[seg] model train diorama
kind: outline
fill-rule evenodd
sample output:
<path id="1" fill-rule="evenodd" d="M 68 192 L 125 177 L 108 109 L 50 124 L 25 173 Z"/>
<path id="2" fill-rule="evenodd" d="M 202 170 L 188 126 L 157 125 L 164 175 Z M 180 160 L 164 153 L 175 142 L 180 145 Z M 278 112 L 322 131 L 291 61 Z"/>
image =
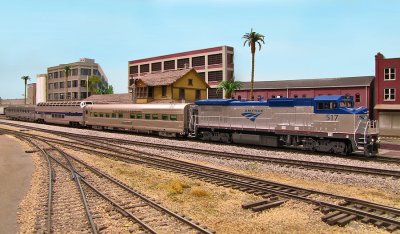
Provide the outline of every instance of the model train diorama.
<path id="1" fill-rule="evenodd" d="M 56 102 L 39 103 L 35 106 L 10 106 L 5 109 L 5 115 L 10 119 L 75 126 L 99 129 L 114 129 L 153 134 L 168 137 L 185 137 L 198 138 L 203 140 L 277 147 L 287 147 L 345 155 L 350 153 L 362 151 L 365 156 L 375 156 L 378 151 L 378 132 L 375 121 L 368 120 L 368 109 L 363 107 L 355 108 L 352 97 L 338 96 L 319 96 L 314 98 L 275 98 L 264 101 L 247 101 L 231 99 L 218 99 L 200 100 L 192 103 L 126 104 L 98 104 L 84 101 Z"/>

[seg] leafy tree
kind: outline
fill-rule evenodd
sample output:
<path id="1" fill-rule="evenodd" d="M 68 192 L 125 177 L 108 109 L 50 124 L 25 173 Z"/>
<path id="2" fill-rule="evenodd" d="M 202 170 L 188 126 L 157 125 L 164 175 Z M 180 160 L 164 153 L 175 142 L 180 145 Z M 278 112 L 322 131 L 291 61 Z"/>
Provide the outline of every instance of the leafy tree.
<path id="1" fill-rule="evenodd" d="M 63 70 L 65 73 L 65 78 L 66 76 L 65 81 L 65 99 L 68 99 L 68 80 L 69 74 L 71 70 L 70 66 L 65 66 Z"/>
<path id="2" fill-rule="evenodd" d="M 254 64 L 256 48 L 256 43 L 258 44 L 259 48 L 260 51 L 261 49 L 261 41 L 264 45 L 265 44 L 264 39 L 265 36 L 261 34 L 254 32 L 253 32 L 252 28 L 250 33 L 248 33 L 244 34 L 242 38 L 245 39 L 244 46 L 247 44 L 251 49 L 252 59 L 251 78 L 251 82 L 250 97 L 253 101 L 254 97 L 253 93 L 254 83 Z"/>
<path id="3" fill-rule="evenodd" d="M 103 82 L 103 81 L 101 78 L 101 77 L 95 75 L 90 77 L 89 78 L 88 82 L 89 92 L 92 94 L 112 94 L 114 93 L 112 85 L 108 85 L 107 82 Z"/>
<path id="4" fill-rule="evenodd" d="M 24 94 L 25 100 L 24 102 L 26 106 L 26 91 L 27 87 L 26 89 L 27 83 L 27 81 L 31 79 L 30 78 L 29 76 L 22 76 L 21 79 L 24 80 L 25 87 L 24 91 L 25 90 Z"/>
<path id="5" fill-rule="evenodd" d="M 102 81 L 101 77 L 100 77 L 96 75 L 92 75 L 94 76 L 90 76 L 88 80 L 88 88 L 90 93 L 93 94 L 97 94 L 97 91 L 102 83 Z"/>
<path id="6" fill-rule="evenodd" d="M 225 80 L 221 81 L 218 85 L 217 89 L 217 93 L 223 90 L 225 91 L 225 98 L 231 98 L 232 94 L 237 90 L 238 90 L 242 87 L 242 83 L 240 81 L 236 81 L 233 77 L 233 79 Z"/>

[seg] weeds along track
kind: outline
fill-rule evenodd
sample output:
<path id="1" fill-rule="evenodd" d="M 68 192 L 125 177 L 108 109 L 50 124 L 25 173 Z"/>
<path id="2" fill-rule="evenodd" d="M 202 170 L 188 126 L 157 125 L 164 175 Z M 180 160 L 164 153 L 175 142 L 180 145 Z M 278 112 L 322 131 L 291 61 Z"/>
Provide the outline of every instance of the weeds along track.
<path id="1" fill-rule="evenodd" d="M 39 147 L 36 142 L 46 140 L 31 137 L 25 134 L 17 133 L 17 137 L 30 143 L 36 145 L 38 149 L 47 154 L 52 164 L 56 164 L 56 174 L 59 174 L 58 170 L 62 168 L 62 181 L 60 176 L 56 176 L 56 180 L 60 180 L 60 185 L 64 185 L 62 189 L 69 191 L 64 198 L 55 188 L 54 192 L 50 224 L 51 226 L 49 230 L 53 232 L 89 232 L 96 233 L 100 231 L 123 233 L 136 233 L 140 232 L 151 233 L 213 233 L 195 222 L 160 205 L 155 201 L 141 193 L 132 189 L 125 184 L 78 159 L 66 153 L 62 150 L 52 143 L 46 142 L 48 148 Z M 86 218 L 83 209 L 78 210 L 76 200 L 80 198 L 85 206 Z M 73 182 L 71 179 L 75 179 L 78 189 L 72 190 Z M 65 213 L 64 217 L 58 217 L 58 213 Z M 51 151 L 51 155 L 47 152 Z"/>
<path id="2" fill-rule="evenodd" d="M 74 142 L 65 142 L 54 140 L 48 140 L 51 142 L 69 148 L 94 154 L 129 163 L 140 164 L 163 170 L 182 174 L 221 186 L 228 187 L 259 196 L 263 199 L 257 203 L 243 205 L 243 208 L 250 208 L 256 211 L 278 206 L 289 199 L 294 199 L 315 205 L 326 215 L 321 219 L 331 225 L 345 225 L 353 220 L 357 220 L 387 229 L 389 231 L 394 231 L 400 228 L 400 209 L 344 196 L 337 195 L 273 182 L 226 171 L 181 161 L 154 154 L 144 153 L 139 151 L 126 148 L 116 144 L 110 143 L 104 144 L 104 142 L 95 143 L 93 139 L 83 139 L 81 137 Z"/>

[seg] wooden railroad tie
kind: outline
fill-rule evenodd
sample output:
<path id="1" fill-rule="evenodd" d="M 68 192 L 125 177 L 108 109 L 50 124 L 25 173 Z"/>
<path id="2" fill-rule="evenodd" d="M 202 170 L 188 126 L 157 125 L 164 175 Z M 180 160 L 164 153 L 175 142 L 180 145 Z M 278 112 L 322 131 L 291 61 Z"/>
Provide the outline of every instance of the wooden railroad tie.
<path id="1" fill-rule="evenodd" d="M 250 209 L 255 212 L 264 211 L 262 210 L 273 208 L 279 206 L 288 200 L 286 199 L 282 199 L 273 195 L 270 199 L 244 204 L 242 206 L 243 209 Z"/>

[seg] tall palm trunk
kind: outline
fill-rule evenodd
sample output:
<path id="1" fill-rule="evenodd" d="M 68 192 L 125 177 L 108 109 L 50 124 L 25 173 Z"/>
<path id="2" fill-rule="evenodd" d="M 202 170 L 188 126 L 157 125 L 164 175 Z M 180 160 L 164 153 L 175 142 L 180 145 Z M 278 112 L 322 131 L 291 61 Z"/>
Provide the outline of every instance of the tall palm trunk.
<path id="1" fill-rule="evenodd" d="M 251 100 L 254 100 L 253 90 L 254 88 L 254 70 L 255 54 L 255 43 L 252 43 L 251 46 L 252 60 L 251 77 L 251 83 L 250 96 Z"/>
<path id="2" fill-rule="evenodd" d="M 25 90 L 24 95 L 24 103 L 26 106 L 26 89 L 27 83 L 27 79 L 25 79 L 24 84 L 25 82 L 25 87 L 24 92 Z"/>

